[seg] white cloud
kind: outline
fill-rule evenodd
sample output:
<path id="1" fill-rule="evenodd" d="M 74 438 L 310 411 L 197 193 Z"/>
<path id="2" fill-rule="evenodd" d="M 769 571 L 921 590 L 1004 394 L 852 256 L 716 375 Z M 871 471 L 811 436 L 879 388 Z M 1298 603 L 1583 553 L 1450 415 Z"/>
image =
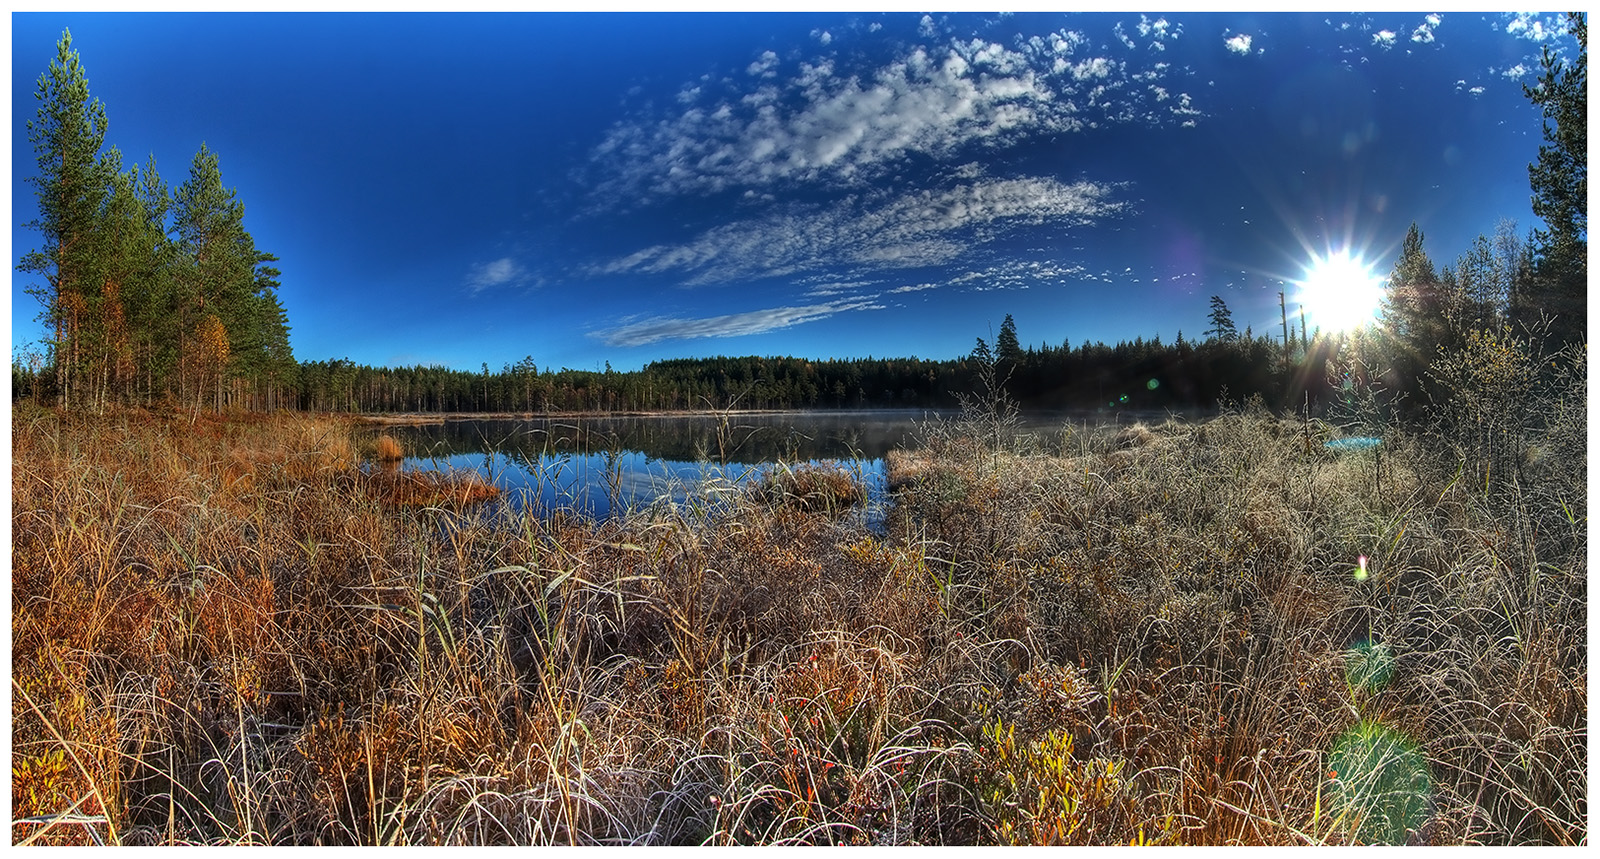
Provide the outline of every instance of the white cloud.
<path id="1" fill-rule="evenodd" d="M 1435 13 L 1425 15 L 1424 22 L 1416 27 L 1411 36 L 1413 42 L 1426 44 L 1435 42 L 1434 30 L 1438 28 L 1442 22 L 1442 15 Z"/>
<path id="2" fill-rule="evenodd" d="M 488 288 L 519 282 L 526 277 L 526 271 L 510 257 L 474 265 L 466 281 L 467 288 L 474 294 Z"/>
<path id="3" fill-rule="evenodd" d="M 818 40 L 821 44 L 825 46 L 831 43 L 833 37 L 829 31 L 823 30 L 813 30 L 811 35 Z"/>
<path id="4" fill-rule="evenodd" d="M 1117 214 L 1126 205 L 1109 199 L 1114 187 L 1085 181 L 1067 185 L 1046 177 L 973 182 L 944 190 L 906 194 L 872 206 L 851 197 L 829 209 L 806 208 L 718 226 L 685 243 L 649 247 L 596 268 L 598 274 L 679 274 L 692 286 L 830 270 L 841 265 L 865 269 L 904 269 L 947 263 L 1017 225 L 1051 223 L 1070 227 Z"/>
<path id="5" fill-rule="evenodd" d="M 1397 34 L 1391 30 L 1383 29 L 1372 35 L 1372 42 L 1387 50 L 1393 47 L 1397 38 Z"/>
<path id="6" fill-rule="evenodd" d="M 751 75 L 770 77 L 774 74 L 772 70 L 778 65 L 778 57 L 774 51 L 764 51 L 761 56 L 747 67 L 747 72 Z"/>
<path id="7" fill-rule="evenodd" d="M 902 286 L 889 290 L 889 294 L 905 294 L 937 288 L 937 284 L 929 283 L 922 283 L 922 284 Z"/>
<path id="8" fill-rule="evenodd" d="M 1475 86 L 1468 89 L 1469 94 L 1476 96 L 1483 94 L 1486 89 L 1482 86 Z"/>
<path id="9" fill-rule="evenodd" d="M 1128 49 L 1135 49 L 1137 46 L 1133 39 L 1127 35 L 1123 29 L 1121 22 L 1118 22 L 1113 29 L 1114 34 Z"/>
<path id="10" fill-rule="evenodd" d="M 924 15 L 921 19 L 919 24 L 918 33 L 923 36 L 929 38 L 934 37 L 937 32 L 937 28 L 931 15 Z"/>
<path id="11" fill-rule="evenodd" d="M 1103 57 L 1096 57 L 1081 61 L 1068 69 L 1073 78 L 1078 81 L 1105 78 L 1109 76 L 1118 69 L 1120 64 Z"/>
<path id="12" fill-rule="evenodd" d="M 1504 70 L 1499 73 L 1503 77 L 1514 80 L 1518 79 L 1531 73 L 1532 69 L 1521 62 Z"/>
<path id="13" fill-rule="evenodd" d="M 1238 34 L 1224 40 L 1225 45 L 1228 50 L 1237 54 L 1246 55 L 1250 53 L 1252 41 L 1252 37 L 1247 34 Z"/>
<path id="14" fill-rule="evenodd" d="M 1507 13 L 1508 22 L 1505 28 L 1505 32 L 1516 37 L 1538 42 L 1542 42 L 1566 33 L 1565 20 L 1559 17 L 1553 19 L 1542 17 L 1537 13 L 1525 12 Z"/>
<path id="15" fill-rule="evenodd" d="M 619 347 L 636 347 L 667 340 L 731 337 L 765 333 L 823 319 L 848 311 L 880 309 L 885 307 L 870 299 L 784 307 L 700 318 L 652 317 L 627 323 L 615 328 L 593 334 L 607 345 Z"/>
<path id="16" fill-rule="evenodd" d="M 1139 28 L 1141 35 L 1149 35 L 1153 33 L 1155 39 L 1159 41 L 1170 37 L 1177 38 L 1182 32 L 1181 24 L 1175 28 L 1163 17 L 1152 22 L 1142 13 Z"/>

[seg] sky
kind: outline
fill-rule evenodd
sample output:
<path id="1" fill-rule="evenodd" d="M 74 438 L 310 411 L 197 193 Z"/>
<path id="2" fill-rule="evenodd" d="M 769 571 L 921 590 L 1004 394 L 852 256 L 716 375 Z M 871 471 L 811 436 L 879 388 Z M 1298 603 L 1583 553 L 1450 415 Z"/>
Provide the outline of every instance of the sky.
<path id="1" fill-rule="evenodd" d="M 1278 331 L 1280 290 L 1293 320 L 1322 258 L 1348 258 L 1356 281 L 1387 275 L 1413 221 L 1436 264 L 1450 263 L 1504 218 L 1532 229 L 1527 168 L 1541 144 L 1541 119 L 1521 90 L 1538 78 L 1541 48 L 1577 55 L 1558 16 L 1483 12 L 1271 13 L 359 13 L 161 14 L 16 12 L 11 14 L 11 259 L 40 243 L 21 223 L 35 216 L 34 88 L 67 28 L 126 164 L 150 162 L 175 189 L 203 141 L 218 156 L 224 185 L 236 189 L 257 247 L 276 255 L 296 358 L 496 370 L 530 355 L 540 368 L 633 369 L 663 358 L 721 355 L 955 358 L 1012 316 L 1023 345 L 1202 336 L 1213 294 L 1224 298 L 1239 330 Z M 13 354 L 42 340 L 29 276 L 12 273 Z M 1315 305 L 1310 324 L 1336 326 L 1332 307 Z"/>

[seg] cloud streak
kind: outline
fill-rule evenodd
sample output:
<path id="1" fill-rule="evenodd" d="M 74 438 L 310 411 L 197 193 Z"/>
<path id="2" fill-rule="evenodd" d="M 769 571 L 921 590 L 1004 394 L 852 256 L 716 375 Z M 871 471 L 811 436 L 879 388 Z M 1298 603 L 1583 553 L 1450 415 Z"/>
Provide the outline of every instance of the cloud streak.
<path id="1" fill-rule="evenodd" d="M 508 257 L 486 263 L 477 264 L 473 266 L 466 280 L 466 287 L 471 293 L 475 294 L 489 288 L 521 282 L 527 275 L 526 270 L 513 259 Z"/>
<path id="2" fill-rule="evenodd" d="M 689 286 L 794 275 L 848 265 L 860 270 L 914 268 L 951 262 L 975 246 L 993 240 L 1012 227 L 1050 223 L 1064 227 L 1078 226 L 1120 213 L 1126 204 L 1110 199 L 1117 186 L 1083 181 L 1068 185 L 1047 177 L 978 181 L 943 190 L 902 195 L 876 206 L 852 197 L 828 209 L 804 208 L 716 227 L 683 244 L 652 246 L 598 267 L 596 274 L 679 274 Z"/>
<path id="3" fill-rule="evenodd" d="M 844 312 L 879 309 L 885 306 L 869 299 L 783 307 L 699 318 L 651 317 L 625 324 L 593 335 L 610 347 L 638 347 L 669 340 L 733 337 L 765 333 L 827 318 Z"/>

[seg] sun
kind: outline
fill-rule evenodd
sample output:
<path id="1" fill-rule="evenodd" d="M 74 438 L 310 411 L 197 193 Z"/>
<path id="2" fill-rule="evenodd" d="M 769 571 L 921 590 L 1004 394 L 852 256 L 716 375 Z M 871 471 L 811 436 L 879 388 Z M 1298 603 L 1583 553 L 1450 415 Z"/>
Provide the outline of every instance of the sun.
<path id="1" fill-rule="evenodd" d="M 1308 318 L 1308 327 L 1330 333 L 1349 331 L 1374 322 L 1384 291 L 1385 279 L 1372 273 L 1368 264 L 1349 256 L 1346 251 L 1313 258 L 1303 279 L 1299 281 L 1299 300 Z"/>

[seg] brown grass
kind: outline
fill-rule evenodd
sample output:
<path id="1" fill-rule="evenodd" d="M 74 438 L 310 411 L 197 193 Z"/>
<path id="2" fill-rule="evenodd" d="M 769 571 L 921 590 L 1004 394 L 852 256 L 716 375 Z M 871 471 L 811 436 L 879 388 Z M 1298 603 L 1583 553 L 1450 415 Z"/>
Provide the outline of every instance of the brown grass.
<path id="1" fill-rule="evenodd" d="M 1056 449 L 993 450 L 989 440 L 933 431 L 923 449 L 890 459 L 899 496 L 884 535 L 829 513 L 851 493 L 835 473 L 795 467 L 751 494 L 602 522 L 445 500 L 477 491 L 460 479 L 362 472 L 350 423 L 301 416 L 195 421 L 128 413 L 94 421 L 16 406 L 13 412 L 13 810 L 15 842 L 356 844 L 1097 843 L 1573 843 L 1586 837 L 1586 519 L 1542 519 L 1536 558 L 1503 512 L 1463 483 L 1426 442 L 1393 435 L 1376 489 L 1372 461 L 1305 446 L 1295 426 L 1251 410 L 1197 425 L 1150 426 L 1129 446 L 1110 431 L 1065 431 Z M 1361 778 L 1352 738 L 1378 743 L 1384 757 L 1366 775 L 1400 775 L 1421 760 L 1429 782 L 1382 805 Z M 1365 553 L 1372 578 L 1354 581 L 1355 556 Z"/>
<path id="2" fill-rule="evenodd" d="M 378 436 L 375 442 L 375 460 L 384 463 L 403 461 L 405 455 L 402 445 L 392 436 L 386 433 Z"/>

